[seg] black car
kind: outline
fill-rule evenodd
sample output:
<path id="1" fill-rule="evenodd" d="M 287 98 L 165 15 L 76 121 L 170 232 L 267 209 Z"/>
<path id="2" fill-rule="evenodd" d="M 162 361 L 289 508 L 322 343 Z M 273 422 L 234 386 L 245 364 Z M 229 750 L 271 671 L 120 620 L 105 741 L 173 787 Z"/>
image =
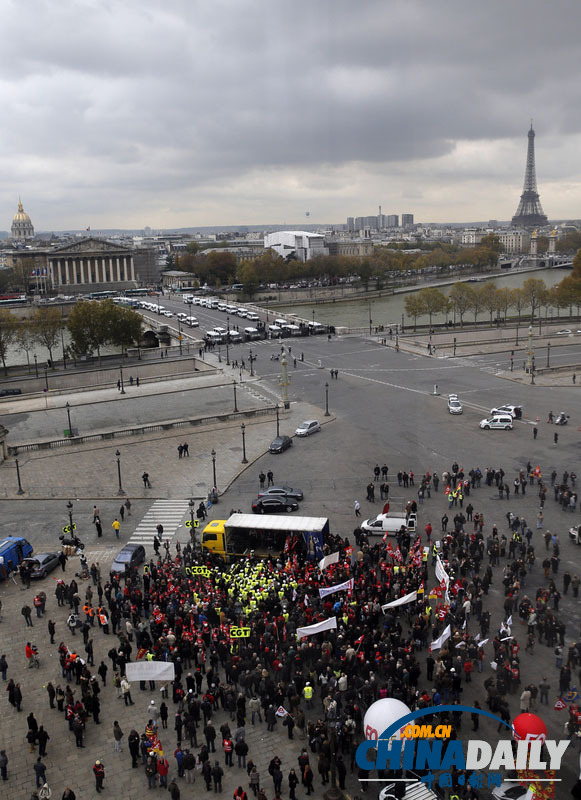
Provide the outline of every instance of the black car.
<path id="1" fill-rule="evenodd" d="M 279 496 L 274 496 L 270 497 L 261 497 L 252 502 L 252 509 L 253 513 L 271 513 L 290 512 L 298 510 L 299 506 L 297 501 L 289 497 Z"/>
<path id="2" fill-rule="evenodd" d="M 126 571 L 128 572 L 142 563 L 145 559 L 145 549 L 142 544 L 134 543 L 127 543 L 118 554 L 112 564 L 110 571 L 112 575 L 123 575 Z"/>
<path id="3" fill-rule="evenodd" d="M 284 496 L 292 498 L 299 501 L 303 500 L 303 491 L 289 487 L 281 486 L 270 486 L 260 490 L 258 494 L 258 498 L 270 496 Z"/>
<path id="4" fill-rule="evenodd" d="M 269 447 L 269 452 L 274 453 L 281 453 L 285 450 L 291 447 L 293 442 L 291 437 L 284 435 L 280 435 L 275 438 L 271 443 Z"/>
<path id="5" fill-rule="evenodd" d="M 59 562 L 59 554 L 55 552 L 49 552 L 47 553 L 42 553 L 23 559 L 22 563 L 28 565 L 30 569 L 30 577 L 34 579 L 38 579 L 46 577 L 46 575 L 58 566 Z"/>
<path id="6" fill-rule="evenodd" d="M 9 389 L 4 389 L 0 390 L 0 397 L 13 396 L 22 394 L 22 390 L 19 388 L 7 388 Z"/>

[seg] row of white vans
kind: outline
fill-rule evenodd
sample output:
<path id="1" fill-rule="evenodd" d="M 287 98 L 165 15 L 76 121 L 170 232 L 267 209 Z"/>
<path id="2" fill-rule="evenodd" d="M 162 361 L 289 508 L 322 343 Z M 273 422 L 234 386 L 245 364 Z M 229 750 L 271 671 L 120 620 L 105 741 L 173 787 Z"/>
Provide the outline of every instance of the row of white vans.
<path id="1" fill-rule="evenodd" d="M 242 318 L 246 318 L 252 321 L 259 321 L 260 317 L 257 313 L 248 310 L 241 306 L 229 305 L 215 298 L 202 298 L 191 295 L 185 295 L 183 298 L 184 303 L 189 304 L 196 305 L 225 312 Z"/>

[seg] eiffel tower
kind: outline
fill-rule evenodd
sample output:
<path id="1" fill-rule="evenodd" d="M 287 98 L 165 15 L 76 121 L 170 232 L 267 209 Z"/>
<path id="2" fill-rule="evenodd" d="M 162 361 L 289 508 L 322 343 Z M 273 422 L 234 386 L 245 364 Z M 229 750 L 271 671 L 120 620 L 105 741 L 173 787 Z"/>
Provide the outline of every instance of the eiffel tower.
<path id="1" fill-rule="evenodd" d="M 515 215 L 512 219 L 512 223 L 514 227 L 535 228 L 547 223 L 547 217 L 544 213 L 541 205 L 537 188 L 536 176 L 534 142 L 535 134 L 531 120 L 531 126 L 528 132 L 528 143 L 525 176 L 523 190 L 518 208 Z"/>

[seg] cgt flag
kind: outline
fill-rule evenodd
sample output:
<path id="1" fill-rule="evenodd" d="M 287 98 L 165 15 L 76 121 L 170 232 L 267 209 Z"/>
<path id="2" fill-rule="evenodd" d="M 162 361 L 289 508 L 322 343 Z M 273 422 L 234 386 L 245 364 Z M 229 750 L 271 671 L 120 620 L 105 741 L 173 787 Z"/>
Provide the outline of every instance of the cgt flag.
<path id="1" fill-rule="evenodd" d="M 289 714 L 283 706 L 279 706 L 274 714 L 279 717 L 285 717 Z"/>

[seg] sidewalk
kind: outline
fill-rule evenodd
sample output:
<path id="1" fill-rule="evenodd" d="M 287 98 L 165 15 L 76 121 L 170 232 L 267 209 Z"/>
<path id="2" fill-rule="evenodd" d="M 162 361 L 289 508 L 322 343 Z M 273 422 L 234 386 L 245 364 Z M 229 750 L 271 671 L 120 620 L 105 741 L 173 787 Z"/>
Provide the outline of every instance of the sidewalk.
<path id="1" fill-rule="evenodd" d="M 253 462 L 265 453 L 276 434 L 276 421 L 274 415 L 246 420 L 245 440 L 248 465 L 242 465 L 242 434 L 240 421 L 223 423 L 193 428 L 188 426 L 154 435 L 137 437 L 125 441 L 99 442 L 50 450 L 25 452 L 19 459 L 21 481 L 25 494 L 19 497 L 14 457 L 0 465 L 1 497 L 16 499 L 38 498 L 104 498 L 118 496 L 117 448 L 119 453 L 123 489 L 129 497 L 164 498 L 205 497 L 213 483 L 211 450 L 215 451 L 218 488 L 223 491 L 241 471 L 252 466 Z M 289 410 L 280 409 L 280 432 L 291 435 L 303 419 L 315 418 L 325 419 L 322 409 L 301 402 L 292 404 Z M 178 459 L 177 445 L 188 441 L 191 456 L 187 458 Z M 142 475 L 147 470 L 153 488 L 144 489 Z"/>

